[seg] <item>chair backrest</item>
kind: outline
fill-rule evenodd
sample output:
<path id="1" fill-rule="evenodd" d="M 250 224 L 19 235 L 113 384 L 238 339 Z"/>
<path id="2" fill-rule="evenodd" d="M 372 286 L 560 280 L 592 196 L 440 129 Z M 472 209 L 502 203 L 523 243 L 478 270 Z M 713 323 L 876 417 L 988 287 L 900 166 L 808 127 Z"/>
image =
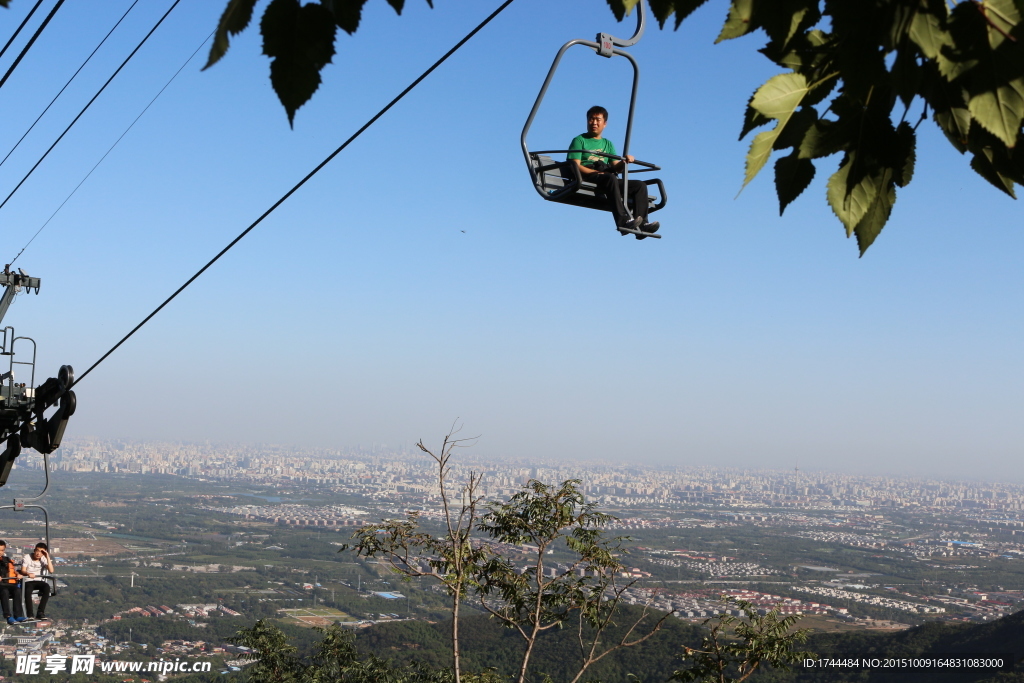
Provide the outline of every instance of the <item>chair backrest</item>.
<path id="1" fill-rule="evenodd" d="M 544 155 L 535 155 L 531 154 L 531 160 L 537 177 L 538 183 L 543 190 L 549 194 L 559 191 L 565 187 L 565 182 L 561 170 L 556 165 L 557 163 L 551 157 Z M 556 166 L 553 168 L 547 168 L 542 172 L 540 168 Z"/>

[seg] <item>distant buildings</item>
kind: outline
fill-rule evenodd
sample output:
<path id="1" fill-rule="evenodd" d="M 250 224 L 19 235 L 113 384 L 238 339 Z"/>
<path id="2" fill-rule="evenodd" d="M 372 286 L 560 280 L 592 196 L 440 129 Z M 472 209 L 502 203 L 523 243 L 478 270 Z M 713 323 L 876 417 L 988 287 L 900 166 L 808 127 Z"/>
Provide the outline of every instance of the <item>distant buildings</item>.
<path id="1" fill-rule="evenodd" d="M 511 496 L 532 477 L 549 483 L 582 477 L 585 492 L 591 499 L 617 508 L 663 506 L 670 508 L 713 506 L 734 510 L 739 518 L 764 516 L 757 509 L 776 508 L 862 512 L 914 508 L 961 512 L 984 520 L 994 531 L 1024 537 L 1024 486 L 999 482 L 988 483 L 765 470 L 738 470 L 703 467 L 676 468 L 569 463 L 543 466 L 469 459 L 454 464 L 452 483 L 463 479 L 471 469 L 481 476 L 482 493 L 492 499 Z M 212 480 L 226 480 L 267 485 L 293 484 L 322 486 L 340 492 L 408 505 L 432 505 L 438 497 L 434 464 L 419 453 L 401 451 L 320 449 L 273 446 L 244 446 L 91 440 L 69 440 L 52 458 L 56 468 L 71 472 L 152 473 Z M 357 523 L 358 513 L 323 510 L 309 517 L 284 518 L 283 523 L 299 526 L 326 526 Z M 272 513 L 257 508 L 251 513 L 258 518 Z M 35 461 L 18 462 L 17 467 L 37 467 Z"/>

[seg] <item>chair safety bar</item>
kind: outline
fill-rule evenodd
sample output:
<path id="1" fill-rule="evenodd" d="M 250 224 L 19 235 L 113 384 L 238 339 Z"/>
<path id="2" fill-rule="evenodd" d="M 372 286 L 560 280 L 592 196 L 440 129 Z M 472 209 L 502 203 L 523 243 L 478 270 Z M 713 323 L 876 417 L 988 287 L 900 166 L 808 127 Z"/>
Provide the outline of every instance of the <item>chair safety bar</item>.
<path id="1" fill-rule="evenodd" d="M 573 153 L 581 153 L 588 150 L 575 149 L 577 150 L 553 150 L 531 151 L 530 155 Z M 661 167 L 649 162 L 635 160 L 630 163 L 646 167 L 648 170 L 655 171 L 662 170 Z M 597 153 L 597 155 L 603 157 L 611 159 L 625 161 L 625 157 L 603 153 Z M 632 171 L 635 173 L 640 171 Z"/>

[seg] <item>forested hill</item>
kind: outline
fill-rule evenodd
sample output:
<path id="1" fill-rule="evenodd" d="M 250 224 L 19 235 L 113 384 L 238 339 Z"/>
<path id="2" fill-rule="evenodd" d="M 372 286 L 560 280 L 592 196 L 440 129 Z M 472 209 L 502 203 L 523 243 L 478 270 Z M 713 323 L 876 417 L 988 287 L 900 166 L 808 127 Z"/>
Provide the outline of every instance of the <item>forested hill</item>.
<path id="1" fill-rule="evenodd" d="M 924 654 L 948 655 L 996 653 L 1013 655 L 1017 663 L 1014 673 L 973 673 L 962 670 L 826 671 L 796 669 L 791 672 L 770 671 L 754 677 L 752 683 L 1024 683 L 1024 611 L 988 624 L 964 625 L 932 623 L 897 633 L 849 632 L 812 635 L 805 648 L 825 657 L 911 657 Z M 677 656 L 684 646 L 695 646 L 700 644 L 700 628 L 672 618 L 657 636 L 639 647 L 615 653 L 593 667 L 584 678 L 605 683 L 626 683 L 633 680 L 649 683 L 664 683 L 681 664 Z M 389 658 L 396 664 L 418 660 L 437 668 L 450 664 L 449 622 L 431 623 L 412 621 L 378 625 L 359 634 L 356 644 L 361 650 Z M 462 619 L 464 666 L 476 672 L 493 666 L 502 674 L 511 675 L 524 646 L 518 634 L 481 615 Z M 530 681 L 540 681 L 545 673 L 557 682 L 570 681 L 580 659 L 575 630 L 567 628 L 543 638 L 533 659 Z"/>
<path id="2" fill-rule="evenodd" d="M 613 653 L 590 668 L 582 680 L 599 680 L 603 683 L 664 683 L 681 662 L 677 656 L 685 645 L 695 646 L 700 644 L 700 627 L 669 618 L 660 632 L 643 644 Z M 358 649 L 388 658 L 395 664 L 418 660 L 436 668 L 450 665 L 450 622 L 428 623 L 421 620 L 378 625 L 359 634 L 356 643 Z M 524 648 L 522 637 L 485 616 L 466 616 L 459 620 L 464 669 L 479 671 L 493 667 L 501 674 L 510 676 L 515 673 Z M 575 627 L 568 627 L 550 632 L 541 638 L 532 659 L 530 680 L 542 680 L 545 673 L 555 681 L 570 681 L 578 668 L 581 657 Z M 604 642 L 617 642 L 626 627 L 621 626 L 605 636 Z M 631 624 L 635 614 L 631 611 L 620 615 L 619 625 Z"/>
<path id="3" fill-rule="evenodd" d="M 795 670 L 788 674 L 773 672 L 757 677 L 757 683 L 844 683 L 848 682 L 867 683 L 1024 683 L 1024 612 L 1019 612 L 990 623 L 974 625 L 959 625 L 931 623 L 897 633 L 880 635 L 863 632 L 819 634 L 811 635 L 806 648 L 822 656 L 842 658 L 867 656 L 881 658 L 891 657 L 906 658 L 927 654 L 944 655 L 969 654 L 1007 654 L 1015 658 L 1014 672 L 1000 674 L 972 672 L 961 669 L 892 670 L 861 671 L 842 673 L 835 671 Z"/>

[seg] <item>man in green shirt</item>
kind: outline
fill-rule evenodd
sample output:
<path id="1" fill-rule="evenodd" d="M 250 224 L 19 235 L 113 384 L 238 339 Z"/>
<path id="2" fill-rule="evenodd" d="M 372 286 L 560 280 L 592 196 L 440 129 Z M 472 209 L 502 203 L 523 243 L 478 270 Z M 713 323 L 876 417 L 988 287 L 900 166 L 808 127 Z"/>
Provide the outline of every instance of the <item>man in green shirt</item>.
<path id="1" fill-rule="evenodd" d="M 629 154 L 624 157 L 626 161 L 608 159 L 607 155 L 618 156 L 613 143 L 601 136 L 607 124 L 608 112 L 604 107 L 594 106 L 587 111 L 587 132 L 574 138 L 569 146 L 570 151 L 566 160 L 576 162 L 583 180 L 593 183 L 609 198 L 616 224 L 622 235 L 630 234 L 625 230 L 636 230 L 653 234 L 660 226 L 659 222 L 647 222 L 648 204 L 647 185 L 641 181 L 629 180 L 625 195 L 633 200 L 635 216 L 631 219 L 625 205 L 622 180 L 615 174 L 624 168 L 626 162 L 633 162 L 634 158 Z M 636 235 L 637 239 L 644 239 L 643 235 Z"/>

